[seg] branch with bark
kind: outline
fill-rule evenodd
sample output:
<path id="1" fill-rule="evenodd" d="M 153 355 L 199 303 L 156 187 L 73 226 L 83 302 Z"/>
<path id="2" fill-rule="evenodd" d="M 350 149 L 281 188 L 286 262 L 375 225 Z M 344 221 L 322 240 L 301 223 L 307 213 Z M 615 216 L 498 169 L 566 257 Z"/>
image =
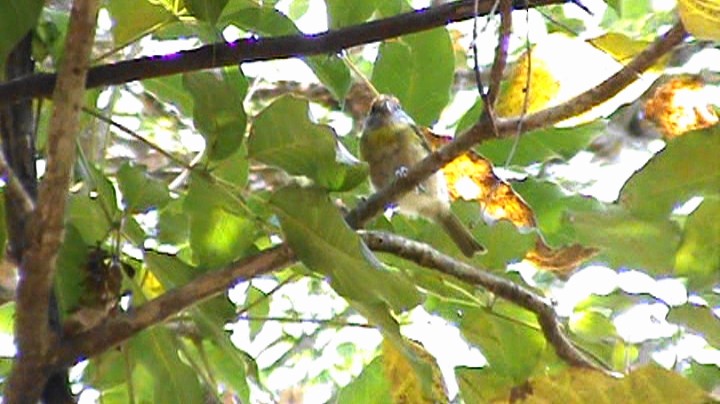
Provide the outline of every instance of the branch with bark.
<path id="1" fill-rule="evenodd" d="M 473 18 L 475 0 L 462 0 L 435 7 L 423 9 L 357 25 L 313 35 L 294 35 L 266 38 L 248 38 L 231 43 L 221 42 L 169 55 L 146 57 L 93 67 L 88 72 L 86 88 L 94 88 L 206 69 L 235 65 L 248 62 L 337 53 L 349 48 L 426 30 Z M 0 84 L 0 105 L 25 99 L 50 96 L 57 78 L 56 74 L 37 74 Z M 515 9 L 566 3 L 566 0 L 513 1 Z M 481 0 L 478 5 L 478 15 L 485 15 L 492 10 L 495 0 Z"/>
<path id="2" fill-rule="evenodd" d="M 89 63 L 89 56 L 92 48 L 99 5 L 98 0 L 77 0 L 72 7 L 63 61 L 60 67 L 53 95 L 54 107 L 49 126 L 47 171 L 39 189 L 38 200 L 29 223 L 27 241 L 20 265 L 16 304 L 15 336 L 19 354 L 14 361 L 12 371 L 5 387 L 4 400 L 10 403 L 20 403 L 37 402 L 50 371 L 47 365 L 47 355 L 57 337 L 51 331 L 49 325 L 49 307 L 57 254 L 63 239 L 65 205 L 73 166 L 75 162 L 75 141 L 79 126 L 79 112 L 84 99 L 85 78 Z"/>
<path id="3" fill-rule="evenodd" d="M 389 253 L 413 262 L 425 268 L 433 269 L 474 285 L 479 285 L 496 295 L 530 311 L 537 315 L 539 324 L 546 339 L 554 348 L 558 356 L 573 366 L 602 370 L 575 347 L 563 331 L 563 327 L 558 318 L 552 305 L 545 299 L 533 292 L 515 283 L 474 267 L 435 250 L 431 246 L 390 233 L 374 231 L 360 231 L 361 236 L 370 249 L 374 251 Z"/>

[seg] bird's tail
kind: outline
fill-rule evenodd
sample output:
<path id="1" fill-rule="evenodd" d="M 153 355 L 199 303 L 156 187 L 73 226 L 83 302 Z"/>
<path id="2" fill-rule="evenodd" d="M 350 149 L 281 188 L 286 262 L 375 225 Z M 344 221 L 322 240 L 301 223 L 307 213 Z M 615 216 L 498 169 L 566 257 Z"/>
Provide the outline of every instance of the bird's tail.
<path id="1" fill-rule="evenodd" d="M 471 257 L 479 252 L 481 254 L 486 252 L 485 247 L 478 242 L 456 215 L 451 212 L 447 212 L 448 214 L 439 215 L 437 219 L 439 223 L 466 257 Z"/>

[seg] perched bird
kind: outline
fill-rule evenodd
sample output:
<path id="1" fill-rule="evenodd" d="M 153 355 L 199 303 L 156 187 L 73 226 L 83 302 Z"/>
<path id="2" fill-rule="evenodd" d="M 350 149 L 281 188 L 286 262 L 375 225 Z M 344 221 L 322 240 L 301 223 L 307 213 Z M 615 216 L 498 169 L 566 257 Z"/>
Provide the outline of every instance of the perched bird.
<path id="1" fill-rule="evenodd" d="M 370 112 L 367 117 L 360 141 L 360 157 L 368 163 L 371 182 L 374 188 L 379 189 L 393 182 L 396 177 L 405 175 L 410 167 L 419 162 L 431 152 L 430 147 L 412 119 L 402 109 L 397 98 L 386 95 L 380 95 L 373 102 Z M 444 175 L 440 172 L 436 172 L 421 183 L 416 189 L 402 196 L 398 203 L 400 212 L 411 216 L 418 215 L 431 220 L 442 226 L 445 231 L 465 255 L 470 257 L 477 253 L 481 253 L 486 250 L 472 235 L 450 208 L 450 202 Z"/>

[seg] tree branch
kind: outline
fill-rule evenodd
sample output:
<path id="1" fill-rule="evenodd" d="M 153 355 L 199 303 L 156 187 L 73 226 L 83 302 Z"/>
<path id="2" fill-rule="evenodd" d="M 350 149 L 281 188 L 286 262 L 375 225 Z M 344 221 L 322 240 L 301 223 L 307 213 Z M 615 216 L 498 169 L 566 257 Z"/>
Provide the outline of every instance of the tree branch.
<path id="1" fill-rule="evenodd" d="M 560 105 L 520 118 L 502 119 L 498 118 L 496 128 L 491 128 L 495 120 L 482 119 L 474 126 L 443 147 L 433 152 L 420 162 L 409 169 L 407 175 L 398 178 L 392 183 L 372 195 L 347 215 L 346 220 L 352 228 L 360 228 L 368 220 L 380 212 L 390 203 L 416 187 L 423 180 L 477 144 L 492 138 L 497 128 L 497 136 L 504 137 L 515 134 L 521 119 L 524 133 L 562 121 L 599 105 L 618 93 L 637 78 L 640 73 L 648 69 L 661 57 L 683 41 L 687 34 L 679 22 L 632 60 L 629 64 L 597 86 Z"/>
<path id="2" fill-rule="evenodd" d="M 97 0 L 76 0 L 72 7 L 63 61 L 60 67 L 57 84 L 53 96 L 54 107 L 49 126 L 47 172 L 39 190 L 38 201 L 29 224 L 27 245 L 22 258 L 17 292 L 16 325 L 15 335 L 18 348 L 18 353 L 5 389 L 5 400 L 10 403 L 28 403 L 37 401 L 47 378 L 46 356 L 54 336 L 50 333 L 48 312 L 57 254 L 63 238 L 65 204 L 71 176 L 71 170 L 75 161 L 75 141 L 79 126 L 79 112 L 83 99 L 88 60 L 92 47 L 99 5 Z"/>
<path id="3" fill-rule="evenodd" d="M 462 0 L 435 7 L 423 9 L 357 25 L 313 35 L 297 35 L 267 38 L 249 38 L 230 43 L 217 43 L 169 55 L 147 57 L 94 67 L 88 72 L 87 87 L 93 88 L 211 68 L 235 65 L 239 63 L 324 54 L 332 54 L 351 47 L 430 29 L 473 17 L 473 0 Z M 56 79 L 56 74 L 36 74 L 28 77 L 16 79 L 0 85 L 0 105 L 24 99 L 48 96 L 51 92 Z M 528 5 L 535 7 L 569 2 L 566 0 L 531 0 Z M 492 8 L 494 0 L 482 0 L 478 10 L 482 16 Z M 526 8 L 526 1 L 513 1 L 516 8 Z"/>
<path id="4" fill-rule="evenodd" d="M 209 272 L 180 287 L 174 289 L 141 306 L 137 310 L 110 318 L 99 325 L 69 338 L 62 342 L 59 348 L 51 352 L 50 362 L 55 368 L 74 364 L 78 359 L 91 357 L 121 343 L 143 330 L 161 322 L 183 310 L 224 291 L 239 280 L 248 279 L 288 266 L 297 260 L 288 246 L 284 244 L 234 263 L 225 269 Z"/>
<path id="5" fill-rule="evenodd" d="M 496 276 L 459 261 L 434 249 L 429 245 L 408 239 L 391 233 L 372 231 L 360 231 L 362 238 L 371 250 L 389 253 L 414 262 L 419 265 L 427 268 L 431 268 L 469 283 L 481 286 L 493 293 L 536 314 L 541 328 L 545 337 L 554 348 L 558 356 L 574 366 L 596 369 L 601 369 L 575 347 L 563 332 L 563 326 L 559 321 L 552 306 L 544 299 L 533 292 L 508 280 Z"/>

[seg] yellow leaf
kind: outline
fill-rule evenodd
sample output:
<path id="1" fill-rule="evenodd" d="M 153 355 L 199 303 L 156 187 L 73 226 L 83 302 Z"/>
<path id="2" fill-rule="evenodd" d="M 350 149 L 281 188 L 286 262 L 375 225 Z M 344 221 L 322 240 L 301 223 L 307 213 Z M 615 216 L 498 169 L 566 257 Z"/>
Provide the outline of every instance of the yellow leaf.
<path id="1" fill-rule="evenodd" d="M 506 84 L 499 95 L 496 109 L 498 116 L 507 117 L 521 115 L 527 94 L 527 113 L 558 105 L 596 86 L 622 68 L 623 64 L 611 55 L 587 42 L 558 33 L 553 33 L 531 48 L 529 52 L 522 56 L 511 71 Z M 620 106 L 636 99 L 649 88 L 658 75 L 652 72 L 643 74 L 633 83 L 609 100 L 580 115 L 561 122 L 557 126 L 573 126 L 610 115 Z M 528 65 L 531 71 L 528 75 Z"/>
<path id="2" fill-rule="evenodd" d="M 423 390 L 423 384 L 406 357 L 397 348 L 394 343 L 385 338 L 382 345 L 383 361 L 386 376 L 390 382 L 392 401 L 397 404 L 448 403 L 447 390 L 440 369 L 435 360 L 424 348 L 421 344 L 410 340 L 406 340 L 407 345 L 417 357 L 431 365 L 432 371 L 432 387 L 431 398 Z"/>
<path id="3" fill-rule="evenodd" d="M 720 40 L 720 0 L 678 0 L 678 10 L 680 18 L 686 30 L 698 39 L 715 41 Z"/>

